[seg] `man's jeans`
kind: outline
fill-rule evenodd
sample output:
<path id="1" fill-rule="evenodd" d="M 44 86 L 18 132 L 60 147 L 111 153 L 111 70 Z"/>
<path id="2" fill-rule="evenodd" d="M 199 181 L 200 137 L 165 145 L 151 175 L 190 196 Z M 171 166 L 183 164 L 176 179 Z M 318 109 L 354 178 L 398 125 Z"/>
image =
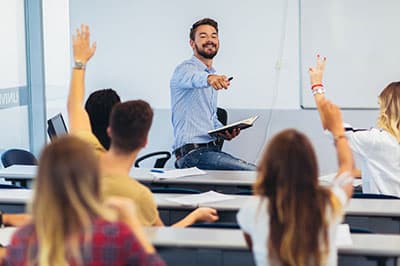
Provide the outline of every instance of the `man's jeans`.
<path id="1" fill-rule="evenodd" d="M 202 147 L 190 151 L 184 156 L 180 158 L 176 162 L 176 168 L 182 168 L 197 167 L 204 170 L 241 170 L 254 171 L 256 170 L 256 166 L 243 160 L 236 158 L 229 154 L 221 151 L 218 147 Z"/>

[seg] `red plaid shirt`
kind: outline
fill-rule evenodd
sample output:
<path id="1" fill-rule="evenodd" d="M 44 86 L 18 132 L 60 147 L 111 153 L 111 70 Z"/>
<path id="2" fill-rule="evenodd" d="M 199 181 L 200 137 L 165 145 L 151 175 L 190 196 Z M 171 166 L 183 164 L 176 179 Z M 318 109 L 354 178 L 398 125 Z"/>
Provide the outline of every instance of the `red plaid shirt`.
<path id="1" fill-rule="evenodd" d="M 81 238 L 82 242 L 81 249 L 81 254 L 84 265 L 94 265 L 99 266 L 104 265 L 148 265 L 161 266 L 166 265 L 157 254 L 148 255 L 143 249 L 141 245 L 131 231 L 128 226 L 120 222 L 109 222 L 102 219 L 96 219 L 93 224 L 93 231 L 91 244 L 83 245 L 83 235 Z M 33 224 L 29 224 L 17 230 L 13 236 L 10 244 L 7 249 L 7 253 L 2 264 L 7 265 L 19 266 L 26 265 L 28 260 L 28 250 L 31 250 L 35 259 L 37 258 L 38 244 L 35 231 Z M 69 265 L 76 265 L 72 260 Z"/>

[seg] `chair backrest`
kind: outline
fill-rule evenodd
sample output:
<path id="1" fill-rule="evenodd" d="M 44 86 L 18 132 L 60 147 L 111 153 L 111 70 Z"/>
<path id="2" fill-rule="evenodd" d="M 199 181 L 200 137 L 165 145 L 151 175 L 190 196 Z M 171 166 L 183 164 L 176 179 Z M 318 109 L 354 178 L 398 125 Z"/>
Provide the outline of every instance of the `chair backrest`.
<path id="1" fill-rule="evenodd" d="M 37 165 L 37 160 L 33 154 L 28 151 L 20 149 L 9 149 L 3 153 L 1 157 L 2 163 L 4 167 L 8 167 L 12 165 Z"/>
<path id="2" fill-rule="evenodd" d="M 186 188 L 174 187 L 152 187 L 150 188 L 153 194 L 154 193 L 167 193 L 184 194 L 198 194 L 202 193 L 198 190 Z"/>
<path id="3" fill-rule="evenodd" d="M 166 163 L 170 158 L 171 157 L 171 153 L 167 151 L 159 151 L 161 152 L 156 152 L 147 154 L 138 158 L 134 163 L 135 167 L 140 167 L 140 162 L 146 159 L 157 156 L 161 156 L 161 158 L 156 159 L 154 166 L 154 168 L 164 168 L 164 167 Z"/>
<path id="4" fill-rule="evenodd" d="M 400 198 L 395 196 L 382 194 L 377 194 L 365 193 L 361 193 L 355 192 L 357 193 L 353 193 L 352 198 L 365 199 L 400 199 Z"/>
<path id="5" fill-rule="evenodd" d="M 63 117 L 61 113 L 58 113 L 58 114 L 48 120 L 47 121 L 48 126 L 47 131 L 50 138 L 52 141 L 55 137 L 67 134 L 68 132 L 67 128 L 64 121 Z"/>
<path id="6" fill-rule="evenodd" d="M 228 117 L 227 111 L 224 109 L 220 107 L 218 107 L 217 110 L 217 117 L 218 119 L 224 126 L 227 125 Z M 221 150 L 224 142 L 224 139 L 222 138 L 218 138 L 217 141 L 217 146 L 218 144 Z"/>
<path id="7" fill-rule="evenodd" d="M 199 222 L 201 223 L 197 223 L 190 225 L 190 227 L 201 228 L 208 228 L 213 229 L 211 228 L 228 229 L 240 229 L 240 227 L 237 223 L 219 222 L 210 223 L 206 222 Z"/>

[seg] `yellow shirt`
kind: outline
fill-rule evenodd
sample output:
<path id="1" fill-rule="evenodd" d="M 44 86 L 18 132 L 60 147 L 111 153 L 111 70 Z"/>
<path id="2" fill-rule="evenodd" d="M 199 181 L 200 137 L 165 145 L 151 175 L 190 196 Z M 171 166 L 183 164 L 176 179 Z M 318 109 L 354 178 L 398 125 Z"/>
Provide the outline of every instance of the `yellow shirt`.
<path id="1" fill-rule="evenodd" d="M 149 189 L 127 175 L 115 175 L 111 174 L 103 177 L 102 180 L 102 194 L 104 198 L 108 197 L 113 196 L 125 197 L 131 199 L 135 205 L 139 220 L 143 226 L 151 226 L 155 224 L 158 216 L 158 212 L 156 204 L 153 195 Z"/>
<path id="2" fill-rule="evenodd" d="M 155 224 L 158 216 L 158 210 L 153 195 L 149 189 L 132 178 L 127 175 L 119 175 L 107 174 L 102 177 L 101 183 L 102 189 L 102 198 L 113 196 L 125 197 L 131 199 L 135 205 L 139 220 L 144 226 L 151 226 Z M 80 131 L 73 134 L 91 145 L 98 156 L 107 151 L 105 149 L 92 132 L 86 131 Z"/>

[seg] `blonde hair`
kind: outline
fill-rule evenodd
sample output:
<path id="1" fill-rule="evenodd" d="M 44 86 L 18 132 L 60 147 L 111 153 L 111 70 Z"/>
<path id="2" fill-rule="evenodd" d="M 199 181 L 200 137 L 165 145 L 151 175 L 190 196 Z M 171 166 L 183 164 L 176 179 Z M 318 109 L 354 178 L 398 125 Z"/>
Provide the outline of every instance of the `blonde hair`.
<path id="1" fill-rule="evenodd" d="M 111 219 L 110 215 L 104 211 L 100 202 L 100 177 L 98 161 L 89 145 L 83 141 L 71 136 L 66 136 L 57 139 L 44 149 L 40 158 L 38 174 L 36 181 L 34 198 L 31 206 L 34 226 L 36 231 L 39 250 L 37 256 L 28 256 L 33 260 L 28 263 L 45 266 L 52 265 L 68 265 L 67 258 L 71 259 L 78 264 L 82 264 L 82 256 L 80 252 L 80 237 L 82 233 L 86 244 L 91 238 L 91 225 L 93 218 L 102 217 L 106 219 Z M 30 250 L 31 255 L 34 250 Z"/>
<path id="2" fill-rule="evenodd" d="M 328 228 L 331 221 L 326 211 L 329 206 L 332 211 L 332 215 L 336 216 L 340 205 L 335 203 L 335 199 L 329 190 L 320 186 L 318 182 L 318 167 L 315 152 L 309 140 L 305 135 L 294 129 L 287 129 L 275 135 L 269 143 L 259 164 L 258 177 L 254 187 L 255 194 L 266 197 L 268 201 L 267 211 L 270 217 L 269 228 L 270 233 L 266 243 L 270 262 L 274 264 L 285 266 L 301 266 L 312 265 L 316 266 L 325 265 L 329 251 L 329 241 Z"/>
<path id="3" fill-rule="evenodd" d="M 400 82 L 392 82 L 383 90 L 379 96 L 380 107 L 380 111 L 377 123 L 378 127 L 379 127 L 385 130 L 395 137 L 400 144 Z"/>

